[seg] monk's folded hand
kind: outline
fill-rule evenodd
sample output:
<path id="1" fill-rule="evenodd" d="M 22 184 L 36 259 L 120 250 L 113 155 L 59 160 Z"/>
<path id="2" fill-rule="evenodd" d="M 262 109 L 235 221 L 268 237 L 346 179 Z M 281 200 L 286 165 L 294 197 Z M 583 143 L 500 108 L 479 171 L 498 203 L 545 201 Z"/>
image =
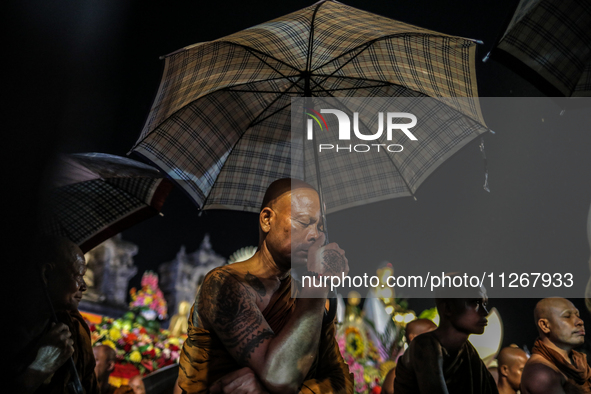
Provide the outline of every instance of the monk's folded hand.
<path id="1" fill-rule="evenodd" d="M 339 247 L 338 243 L 330 243 L 327 245 L 323 245 L 325 241 L 325 237 L 323 233 L 317 239 L 309 248 L 308 253 L 307 267 L 308 271 L 312 271 L 325 276 L 336 276 L 347 275 L 349 271 L 348 261 L 345 255 L 345 251 Z"/>
<path id="2" fill-rule="evenodd" d="M 263 387 L 256 375 L 250 368 L 245 367 L 230 373 L 219 379 L 211 386 L 209 390 L 210 394 L 216 394 L 221 393 L 228 394 L 232 393 L 239 394 L 269 394 Z"/>
<path id="3" fill-rule="evenodd" d="M 48 374 L 55 373 L 67 360 L 74 352 L 73 342 L 68 326 L 62 323 L 57 324 L 53 323 L 50 330 L 41 340 L 35 361 L 28 367 L 34 370 Z"/>

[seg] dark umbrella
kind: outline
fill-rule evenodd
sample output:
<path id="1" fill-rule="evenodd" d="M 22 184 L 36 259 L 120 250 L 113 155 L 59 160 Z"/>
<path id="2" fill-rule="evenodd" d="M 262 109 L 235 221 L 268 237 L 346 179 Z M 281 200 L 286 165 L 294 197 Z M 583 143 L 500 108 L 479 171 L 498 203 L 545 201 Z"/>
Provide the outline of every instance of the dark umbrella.
<path id="1" fill-rule="evenodd" d="M 84 253 L 109 238 L 139 222 L 158 214 L 172 186 L 156 168 L 127 158 L 101 153 L 85 153 L 60 156 L 56 167 L 51 176 L 47 192 L 47 207 L 41 227 L 41 232 L 66 237 L 78 245 Z"/>
<path id="2" fill-rule="evenodd" d="M 489 55 L 493 59 L 500 61 L 510 67 L 550 96 L 585 97 L 591 96 L 591 3 L 587 0 L 521 0 L 518 5 L 506 30 L 496 46 Z"/>

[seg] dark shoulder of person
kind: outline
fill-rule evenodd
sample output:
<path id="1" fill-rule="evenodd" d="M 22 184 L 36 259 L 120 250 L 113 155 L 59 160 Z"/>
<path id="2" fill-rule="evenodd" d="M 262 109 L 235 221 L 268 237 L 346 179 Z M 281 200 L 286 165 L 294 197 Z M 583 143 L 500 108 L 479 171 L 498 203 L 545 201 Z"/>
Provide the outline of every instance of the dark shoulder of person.
<path id="1" fill-rule="evenodd" d="M 561 387 L 563 383 L 562 375 L 548 366 L 541 363 L 527 363 L 522 374 L 521 389 L 523 394 L 530 394 L 547 393 L 555 387 Z"/>

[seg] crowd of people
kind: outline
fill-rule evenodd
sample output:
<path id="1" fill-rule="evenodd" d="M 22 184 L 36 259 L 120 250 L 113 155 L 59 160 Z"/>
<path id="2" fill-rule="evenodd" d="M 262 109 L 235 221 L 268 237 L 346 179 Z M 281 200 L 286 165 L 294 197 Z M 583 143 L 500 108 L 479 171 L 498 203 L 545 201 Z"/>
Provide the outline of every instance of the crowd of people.
<path id="1" fill-rule="evenodd" d="M 318 193 L 309 184 L 293 179 L 281 179 L 270 185 L 264 198 L 259 217 L 259 243 L 257 253 L 248 260 L 212 270 L 205 278 L 189 316 L 188 335 L 182 350 L 175 393 L 354 393 L 353 376 L 341 355 L 335 337 L 335 313 L 327 305 L 328 287 L 305 287 L 292 280 L 291 267 L 300 267 L 306 276 L 347 275 L 348 263 L 344 250 L 335 243 L 325 244 Z M 383 382 L 382 392 L 399 394 L 434 393 L 550 393 L 591 393 L 591 370 L 584 355 L 574 350 L 584 342 L 585 329 L 578 311 L 570 301 L 562 298 L 547 298 L 539 301 L 533 313 L 539 336 L 529 358 L 523 350 L 513 346 L 505 348 L 499 353 L 497 370 L 489 371 L 468 339 L 470 334 L 483 334 L 488 316 L 486 290 L 481 287 L 467 297 L 455 297 L 444 289 L 435 295 L 440 319 L 439 326 L 423 318 L 408 324 L 405 334 L 409 347 Z M 17 338 L 8 345 L 8 359 L 14 360 L 9 367 L 9 393 L 73 393 L 77 376 L 83 393 L 145 393 L 140 376 L 119 388 L 110 385 L 108 378 L 114 367 L 115 353 L 108 345 L 92 348 L 88 327 L 77 309 L 86 285 L 83 278 L 86 268 L 83 254 L 77 246 L 66 239 L 45 237 L 39 241 L 31 256 L 29 293 L 23 298 L 29 308 L 17 328 Z"/>

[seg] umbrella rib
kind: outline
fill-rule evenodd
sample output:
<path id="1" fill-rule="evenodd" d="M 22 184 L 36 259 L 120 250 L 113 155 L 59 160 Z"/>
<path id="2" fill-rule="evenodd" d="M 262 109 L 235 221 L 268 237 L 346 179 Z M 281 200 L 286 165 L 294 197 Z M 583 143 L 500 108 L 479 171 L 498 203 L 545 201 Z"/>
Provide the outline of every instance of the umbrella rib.
<path id="1" fill-rule="evenodd" d="M 397 171 L 404 183 L 412 197 L 416 200 L 416 198 L 411 188 L 396 164 L 390 156 L 385 153 L 385 150 L 383 150 L 394 167 L 396 171 Z M 325 92 L 332 97 L 335 97 L 327 91 Z M 365 125 L 367 129 L 368 128 L 361 119 L 362 124 Z"/>
<path id="2" fill-rule="evenodd" d="M 349 63 L 352 61 L 368 48 L 370 46 L 373 44 L 373 40 L 372 42 L 366 43 L 365 44 L 365 48 L 361 49 L 358 53 L 353 56 L 339 67 L 334 70 L 331 74 L 327 75 L 326 76 L 322 81 L 319 81 L 319 83 L 323 83 L 327 79 L 335 74 Z M 319 66 L 316 70 L 320 69 L 321 68 L 330 63 L 335 61 L 341 57 L 363 46 L 364 45 L 361 45 L 357 47 L 350 50 L 343 54 L 342 54 L 326 63 L 323 65 Z"/>
<path id="3" fill-rule="evenodd" d="M 253 48 L 242 45 L 243 48 L 249 52 L 267 66 L 280 75 L 284 78 L 288 78 L 289 77 L 285 75 L 266 61 L 260 56 L 257 55 L 262 54 L 268 57 L 293 69 L 294 70 L 299 71 L 294 67 L 285 62 L 281 61 L 278 59 L 274 57 L 257 50 L 253 49 Z"/>
<path id="4" fill-rule="evenodd" d="M 269 54 L 245 45 L 233 43 L 232 44 L 242 48 L 251 53 L 270 68 L 279 74 L 285 77 L 282 73 L 265 61 L 258 56 L 256 56 L 257 53 L 264 56 L 272 59 L 282 64 L 287 67 L 299 72 L 302 71 L 286 62 L 275 57 Z"/>
<path id="5" fill-rule="evenodd" d="M 210 196 L 212 195 L 211 190 L 210 191 L 207 195 L 206 195 L 204 200 L 200 209 L 201 211 L 205 210 L 205 206 L 206 206 Z M 290 103 L 285 106 L 279 109 L 268 116 L 264 118 L 259 120 L 259 123 L 263 121 L 269 117 L 281 111 L 287 107 L 291 105 L 291 103 Z M 236 146 L 241 140 L 245 133 L 243 133 L 237 140 L 230 151 L 230 152 L 233 151 Z M 219 173 L 221 173 L 223 169 L 223 168 L 228 161 L 229 160 L 226 160 L 220 169 Z M 257 124 L 253 121 L 247 128 L 247 129 Z M 264 111 L 260 112 L 263 113 Z M 212 188 L 213 190 L 213 185 Z"/>
<path id="6" fill-rule="evenodd" d="M 258 119 L 258 118 L 254 120 L 251 123 L 248 127 L 248 128 L 253 127 L 269 118 L 270 117 L 280 112 L 286 108 L 290 106 L 291 106 L 291 101 L 290 103 L 278 109 L 267 116 L 263 117 L 265 118 Z M 264 111 L 260 113 L 262 114 Z"/>
<path id="7" fill-rule="evenodd" d="M 367 49 L 374 44 L 379 41 L 385 40 L 397 37 L 414 36 L 434 37 L 445 38 L 445 37 L 453 39 L 454 38 L 469 41 L 476 43 L 481 43 L 480 41 L 461 37 L 444 35 L 421 33 L 412 33 L 407 32 L 403 33 L 398 33 L 382 36 L 369 41 L 364 43 L 345 52 L 321 65 L 317 67 L 314 71 L 321 69 L 329 64 L 334 62 L 342 57 L 347 55 L 365 45 L 365 48 L 361 49 L 358 53 L 328 76 L 331 76 L 337 71 L 352 60 L 357 57 L 363 52 Z"/>
<path id="8" fill-rule="evenodd" d="M 384 83 L 380 85 L 372 85 L 356 87 L 347 88 L 323 89 L 326 92 L 345 91 L 352 90 L 365 89 L 370 88 L 385 87 L 394 85 L 396 84 L 388 83 Z"/>
<path id="9" fill-rule="evenodd" d="M 265 120 L 269 117 L 284 109 L 286 107 L 284 107 L 264 118 L 259 120 L 260 116 L 270 107 L 276 102 L 284 95 L 286 94 L 285 91 L 288 91 L 298 83 L 301 79 L 301 77 L 299 80 L 292 82 L 291 86 L 290 86 L 283 92 L 279 92 L 278 96 L 265 108 L 259 113 L 255 119 L 251 122 L 247 128 L 247 129 Z"/>
<path id="10" fill-rule="evenodd" d="M 417 200 L 411 188 L 405 178 L 403 174 L 400 170 L 399 168 L 392 158 L 391 155 L 387 154 L 385 149 L 382 150 L 386 156 L 394 167 L 396 171 L 400 176 L 409 192 L 413 198 L 413 199 Z M 369 129 L 363 120 L 359 119 L 357 120 L 362 123 L 365 127 L 365 128 L 369 130 Z"/>

